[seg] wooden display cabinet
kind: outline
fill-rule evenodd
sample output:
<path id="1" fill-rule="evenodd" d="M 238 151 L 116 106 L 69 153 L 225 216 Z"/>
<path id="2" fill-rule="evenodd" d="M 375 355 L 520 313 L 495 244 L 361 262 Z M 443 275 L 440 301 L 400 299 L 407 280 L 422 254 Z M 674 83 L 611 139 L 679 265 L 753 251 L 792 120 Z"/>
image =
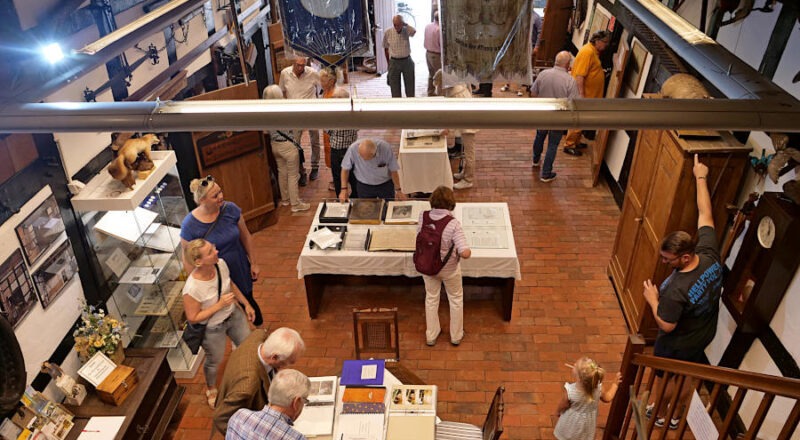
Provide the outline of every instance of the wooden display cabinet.
<path id="1" fill-rule="evenodd" d="M 727 204 L 735 204 L 747 164 L 750 148 L 744 146 L 728 133 L 721 133 L 719 138 L 683 138 L 674 130 L 641 130 L 637 140 L 629 183 L 626 191 L 617 233 L 608 270 L 630 332 L 642 334 L 647 340 L 654 340 L 658 329 L 651 312 L 643 297 L 643 281 L 651 279 L 657 286 L 670 274 L 669 266 L 660 263 L 659 249 L 662 238 L 671 231 L 682 230 L 695 234 L 697 227 L 696 185 L 692 169 L 694 154 L 699 154 L 701 161 L 709 167 L 708 182 L 717 237 L 721 241 L 727 221 Z"/>

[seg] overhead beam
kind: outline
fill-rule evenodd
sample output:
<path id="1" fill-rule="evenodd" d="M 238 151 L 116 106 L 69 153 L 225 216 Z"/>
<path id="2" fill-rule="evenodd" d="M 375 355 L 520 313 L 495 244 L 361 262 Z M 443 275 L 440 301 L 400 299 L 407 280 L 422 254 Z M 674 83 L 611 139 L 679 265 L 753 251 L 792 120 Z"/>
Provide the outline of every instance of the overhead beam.
<path id="1" fill-rule="evenodd" d="M 800 107 L 759 100 L 585 99 L 473 99 L 405 98 L 401 99 L 258 100 L 166 102 L 64 103 L 44 103 L 9 105 L 0 109 L 0 132 L 28 132 L 33 133 L 123 131 L 153 131 L 157 132 L 222 130 L 232 131 L 282 129 L 286 127 L 299 128 L 362 128 L 385 129 L 416 128 L 549 129 L 678 129 L 749 130 L 800 132 Z"/>

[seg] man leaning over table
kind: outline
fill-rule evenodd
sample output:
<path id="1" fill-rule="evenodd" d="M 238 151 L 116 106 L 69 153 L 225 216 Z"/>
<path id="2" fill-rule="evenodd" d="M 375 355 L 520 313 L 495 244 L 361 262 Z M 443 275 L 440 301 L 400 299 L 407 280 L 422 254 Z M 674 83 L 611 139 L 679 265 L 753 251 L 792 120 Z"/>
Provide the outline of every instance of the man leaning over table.
<path id="1" fill-rule="evenodd" d="M 243 408 L 236 411 L 229 421 L 226 436 L 226 440 L 304 440 L 307 438 L 293 427 L 293 422 L 299 417 L 308 401 L 308 397 L 310 390 L 310 382 L 307 376 L 297 370 L 287 369 L 276 373 L 269 391 L 269 403 L 258 411 Z"/>
<path id="2" fill-rule="evenodd" d="M 347 201 L 347 186 L 349 178 L 351 172 L 355 174 L 357 188 L 357 193 L 360 198 L 374 198 L 406 200 L 399 183 L 399 165 L 395 157 L 390 144 L 382 140 L 374 139 L 360 139 L 349 146 L 341 165 L 341 177 L 342 187 L 338 196 L 341 201 Z"/>
<path id="3" fill-rule="evenodd" d="M 236 411 L 243 408 L 255 411 L 260 410 L 270 401 L 269 395 L 271 382 L 277 372 L 295 363 L 305 350 L 305 344 L 298 331 L 283 327 L 276 330 L 267 337 L 265 331 L 260 329 L 253 331 L 237 349 L 231 352 L 219 390 L 213 421 L 217 430 L 224 434 L 228 427 L 229 420 Z"/>

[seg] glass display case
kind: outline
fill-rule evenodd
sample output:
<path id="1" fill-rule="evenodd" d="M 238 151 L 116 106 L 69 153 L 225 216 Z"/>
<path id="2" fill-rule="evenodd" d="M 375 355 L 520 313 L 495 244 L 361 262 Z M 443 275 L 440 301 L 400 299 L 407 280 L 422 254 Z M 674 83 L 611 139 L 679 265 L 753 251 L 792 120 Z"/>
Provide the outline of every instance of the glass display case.
<path id="1" fill-rule="evenodd" d="M 193 355 L 181 338 L 181 330 L 185 321 L 181 292 L 186 278 L 180 255 L 180 225 L 188 210 L 177 171 L 175 153 L 171 151 L 153 151 L 152 156 L 155 167 L 146 178 L 137 179 L 134 187 L 130 190 L 103 171 L 93 178 L 81 192 L 72 199 L 73 208 L 79 212 L 84 233 L 94 252 L 91 256 L 98 280 L 112 293 L 106 303 L 110 313 L 127 323 L 127 334 L 124 341 L 126 347 L 147 348 L 169 348 L 168 361 L 176 376 L 193 376 L 204 353 Z"/>

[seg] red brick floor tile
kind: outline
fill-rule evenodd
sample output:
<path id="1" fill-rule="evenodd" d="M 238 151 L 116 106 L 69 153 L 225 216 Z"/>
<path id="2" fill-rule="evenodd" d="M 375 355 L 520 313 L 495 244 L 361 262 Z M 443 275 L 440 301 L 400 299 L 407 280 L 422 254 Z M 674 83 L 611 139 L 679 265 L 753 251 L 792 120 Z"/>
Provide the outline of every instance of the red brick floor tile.
<path id="1" fill-rule="evenodd" d="M 517 281 L 511 322 L 502 322 L 499 302 L 490 295 L 491 289 L 466 288 L 465 317 L 466 336 L 460 347 L 451 347 L 448 340 L 447 301 L 442 301 L 440 312 L 443 334 L 435 348 L 425 346 L 424 293 L 423 285 L 335 287 L 327 290 L 317 320 L 309 320 L 303 281 L 297 278 L 296 263 L 314 212 L 292 214 L 287 207 L 279 208 L 278 223 L 255 234 L 256 259 L 262 268 L 262 277 L 254 291 L 270 328 L 286 326 L 298 329 L 306 340 L 308 350 L 295 367 L 311 376 L 337 374 L 344 360 L 353 357 L 352 307 L 399 307 L 401 361 L 428 383 L 439 386 L 438 414 L 442 419 L 482 424 L 495 388 L 504 384 L 506 392 L 505 440 L 553 438 L 551 416 L 572 373 L 564 365 L 586 355 L 594 357 L 609 373 L 618 369 L 627 329 L 606 272 L 620 212 L 606 186 L 591 187 L 589 155 L 574 157 L 559 153 L 554 166 L 559 178 L 549 183 L 542 183 L 530 165 L 531 147 L 535 126 L 528 130 L 481 130 L 477 136 L 477 177 L 474 188 L 456 193 L 458 202 L 508 202 L 523 279 Z M 180 381 L 189 386 L 167 437 L 175 439 L 207 439 L 211 413 L 204 403 L 202 372 L 192 381 Z M 360 96 L 389 96 L 384 77 L 356 73 L 349 75 Z M 334 194 L 327 189 L 331 171 L 322 169 L 320 179 L 301 189 L 302 197 L 314 205 Z M 361 130 L 361 136 L 377 136 L 397 145 L 400 130 Z M 417 73 L 417 94 L 423 96 L 427 74 L 423 64 Z M 601 404 L 599 425 L 603 427 L 608 405 Z"/>

